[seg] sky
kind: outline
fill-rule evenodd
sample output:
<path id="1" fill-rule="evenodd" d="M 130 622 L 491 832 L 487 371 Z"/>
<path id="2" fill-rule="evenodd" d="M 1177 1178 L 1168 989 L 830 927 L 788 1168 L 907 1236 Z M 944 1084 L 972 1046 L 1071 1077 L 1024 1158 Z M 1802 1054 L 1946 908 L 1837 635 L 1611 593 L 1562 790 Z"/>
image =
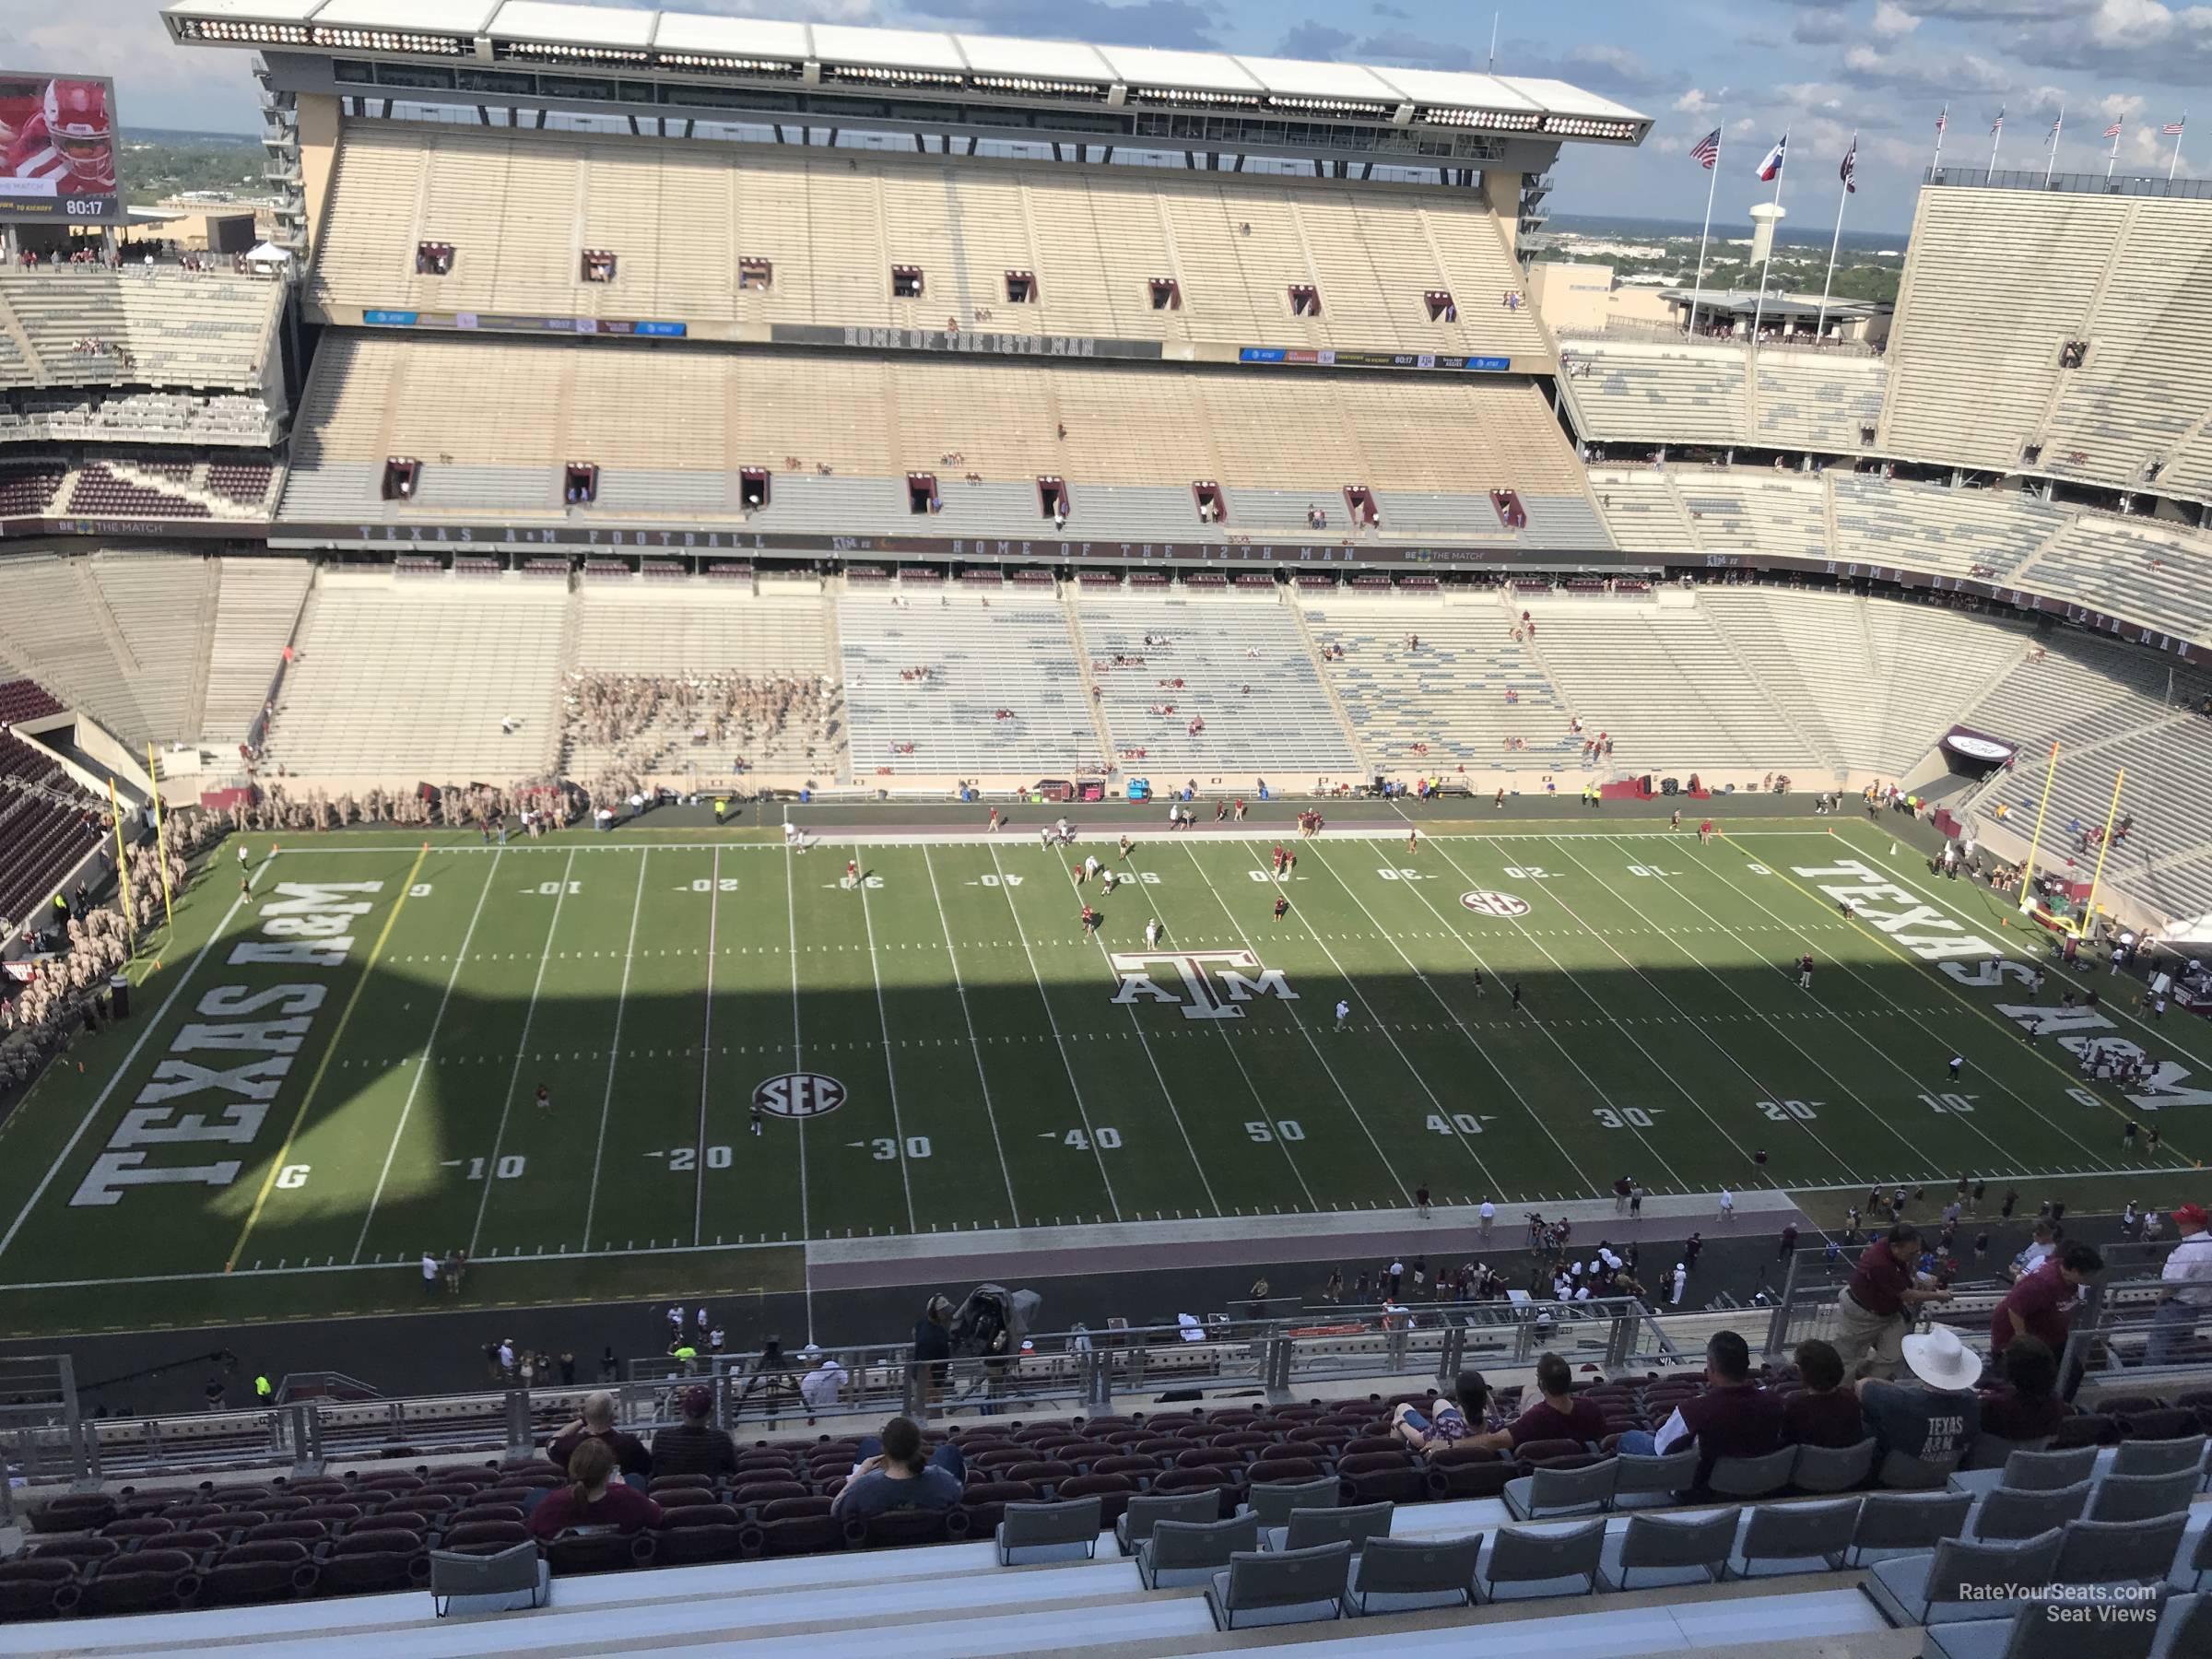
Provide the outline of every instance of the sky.
<path id="1" fill-rule="evenodd" d="M 1499 73 L 1563 78 L 1653 116 L 1653 134 L 1635 153 L 1571 146 L 1558 169 L 1552 211 L 1699 219 L 1708 180 L 1687 152 L 1716 124 L 1724 130 L 1715 219 L 1737 222 L 1771 191 L 1755 179 L 1757 159 L 1786 127 L 1792 135 L 1783 203 L 1794 226 L 1833 222 L 1841 157 L 1858 132 L 1860 188 L 1845 218 L 1848 229 L 1904 231 L 1944 106 L 1951 111 L 1946 160 L 1979 168 L 1989 160 L 1991 119 L 2006 111 L 1998 165 L 2041 170 L 2053 118 L 2064 109 L 2057 168 L 2102 174 L 2111 146 L 2102 130 L 2120 119 L 2119 168 L 2164 176 L 2171 143 L 2159 128 L 2183 116 L 2194 92 L 2206 167 L 2194 169 L 2184 136 L 2182 173 L 2212 172 L 2212 4 L 2171 6 L 2160 0 L 1496 0 Z M 1493 10 L 1477 0 L 689 0 L 680 8 L 1453 69 L 1482 69 L 1489 52 Z M 124 124 L 251 133 L 259 124 L 244 52 L 172 48 L 151 0 L 77 0 L 50 11 L 0 3 L 0 68 L 78 68 L 115 76 Z"/>

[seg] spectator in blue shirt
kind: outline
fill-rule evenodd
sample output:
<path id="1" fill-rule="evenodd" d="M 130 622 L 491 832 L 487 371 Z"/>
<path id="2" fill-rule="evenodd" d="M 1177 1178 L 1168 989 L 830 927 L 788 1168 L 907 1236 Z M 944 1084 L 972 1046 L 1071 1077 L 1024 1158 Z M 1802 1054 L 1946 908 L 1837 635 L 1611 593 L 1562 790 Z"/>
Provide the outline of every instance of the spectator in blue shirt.
<path id="1" fill-rule="evenodd" d="M 840 1519 L 865 1519 L 900 1509 L 949 1510 L 959 1501 L 964 1488 L 965 1462 L 958 1446 L 947 1441 L 924 1461 L 921 1430 L 913 1421 L 900 1416 L 886 1425 L 882 1437 L 865 1437 L 858 1448 L 861 1460 L 833 1502 L 832 1513 Z"/>

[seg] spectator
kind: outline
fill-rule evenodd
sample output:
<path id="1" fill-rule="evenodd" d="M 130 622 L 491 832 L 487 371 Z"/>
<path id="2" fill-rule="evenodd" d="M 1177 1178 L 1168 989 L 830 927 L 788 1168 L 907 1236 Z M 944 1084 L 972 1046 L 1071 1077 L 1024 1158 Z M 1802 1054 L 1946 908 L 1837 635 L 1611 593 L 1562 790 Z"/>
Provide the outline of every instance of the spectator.
<path id="1" fill-rule="evenodd" d="M 605 1441 L 626 1479 L 632 1478 L 641 1486 L 653 1471 L 653 1456 L 641 1441 L 616 1428 L 614 1395 L 602 1390 L 585 1396 L 581 1416 L 563 1428 L 547 1447 L 548 1461 L 567 1472 L 573 1453 L 587 1441 Z"/>
<path id="2" fill-rule="evenodd" d="M 1440 1403 L 1432 1395 L 1430 1412 L 1426 1415 L 1403 1403 L 1394 1413 L 1393 1431 L 1417 1452 L 1455 1444 L 1467 1437 L 1474 1426 L 1488 1427 L 1489 1385 L 1478 1371 L 1464 1371 L 1456 1377 L 1453 1399 Z"/>
<path id="3" fill-rule="evenodd" d="M 2058 1230 L 2054 1223 L 2046 1218 L 2036 1221 L 2030 1242 L 2017 1254 L 2000 1275 L 2008 1283 L 2017 1283 L 2019 1278 L 2032 1270 L 2058 1248 Z"/>
<path id="4" fill-rule="evenodd" d="M 952 1305 L 942 1296 L 932 1297 L 921 1320 L 917 1322 L 912 1339 L 914 1370 L 921 1384 L 924 1407 L 933 1403 L 944 1387 L 948 1374 L 951 1347 L 947 1323 Z"/>
<path id="5" fill-rule="evenodd" d="M 682 1421 L 655 1433 L 651 1450 L 653 1472 L 658 1475 L 722 1475 L 735 1473 L 737 1456 L 731 1436 L 712 1422 L 715 1394 L 708 1385 L 694 1385 L 680 1391 L 676 1401 Z"/>
<path id="6" fill-rule="evenodd" d="M 799 1380 L 799 1393 L 809 1412 L 808 1421 L 811 1425 L 818 1413 L 834 1410 L 839 1404 L 848 1374 L 833 1355 L 827 1354 L 810 1345 L 801 1351 L 801 1358 L 808 1360 L 812 1368 Z"/>
<path id="7" fill-rule="evenodd" d="M 1713 1334 L 1707 1346 L 1706 1393 L 1682 1403 L 1655 1433 L 1633 1430 L 1621 1437 L 1617 1450 L 1630 1454 L 1663 1454 L 1694 1441 L 1700 1454 L 1695 1484 L 1703 1486 L 1716 1459 L 1723 1456 L 1750 1457 L 1770 1454 L 1783 1444 L 1784 1411 L 1780 1398 L 1751 1382 L 1749 1349 L 1741 1335 L 1725 1330 Z"/>
<path id="8" fill-rule="evenodd" d="M 965 1465 L 959 1446 L 947 1441 L 924 1461 L 920 1428 L 912 1420 L 901 1416 L 887 1423 L 882 1437 L 865 1437 L 858 1448 L 861 1460 L 833 1502 L 832 1514 L 841 1519 L 864 1519 L 895 1511 L 916 1509 L 944 1511 L 958 1505 L 964 1488 Z"/>
<path id="9" fill-rule="evenodd" d="M 1464 1443 L 1493 1450 L 1514 1448 L 1534 1441 L 1565 1439 L 1594 1445 L 1606 1432 L 1603 1413 L 1594 1402 L 1573 1396 L 1571 1371 L 1567 1361 L 1556 1353 L 1541 1354 L 1535 1370 L 1540 1399 L 1525 1408 L 1511 1424 L 1496 1431 L 1463 1437 Z"/>
<path id="10" fill-rule="evenodd" d="M 2056 1396 L 2057 1359 L 2052 1349 L 2033 1335 L 2018 1335 L 2006 1347 L 2002 1359 L 2005 1378 L 1982 1391 L 1981 1432 L 2010 1441 L 2035 1442 L 2049 1439 L 2070 1413 L 2067 1404 Z"/>
<path id="11" fill-rule="evenodd" d="M 2207 1231 L 2207 1212 L 2200 1205 L 2185 1204 L 2172 1211 L 2180 1241 L 2163 1265 L 2161 1276 L 2165 1283 L 2165 1298 L 2156 1311 L 2144 1361 L 2153 1365 L 2164 1363 L 2183 1331 L 2193 1332 L 2212 1306 L 2212 1231 Z"/>
<path id="12" fill-rule="evenodd" d="M 2094 1247 L 2079 1242 L 2065 1245 L 2055 1259 L 2047 1259 L 2018 1280 L 1992 1316 L 1991 1355 L 2000 1354 L 2018 1335 L 2035 1335 L 2055 1353 L 2064 1348 L 2071 1318 L 2079 1306 L 2078 1287 L 2103 1268 L 2102 1256 Z"/>
<path id="13" fill-rule="evenodd" d="M 663 1513 L 660 1506 L 641 1491 L 616 1478 L 617 1456 L 606 1440 L 591 1439 L 577 1444 L 567 1466 L 572 1484 L 544 1489 L 525 1518 L 530 1532 L 540 1540 L 551 1539 L 571 1526 L 613 1526 L 626 1535 L 660 1524 Z"/>
<path id="14" fill-rule="evenodd" d="M 1845 1370 L 1836 1348 L 1826 1341 L 1812 1339 L 1800 1344 L 1794 1357 L 1805 1387 L 1784 1401 L 1784 1438 L 1787 1443 L 1837 1449 L 1855 1446 L 1865 1437 L 1863 1415 L 1855 1394 L 1844 1386 Z"/>
<path id="15" fill-rule="evenodd" d="M 1900 1357 L 1914 1381 L 1896 1383 L 1870 1374 L 1861 1379 L 1856 1388 L 1867 1425 L 1884 1456 L 1896 1452 L 1944 1469 L 1954 1468 L 1981 1429 L 1981 1400 L 1973 1388 L 1982 1372 L 1982 1361 L 1948 1326 L 1937 1325 L 1926 1334 L 1904 1336 Z"/>
<path id="16" fill-rule="evenodd" d="M 1950 1300 L 1948 1289 L 1919 1288 L 1913 1265 L 1920 1254 L 1920 1234 L 1910 1224 L 1895 1223 L 1862 1253 L 1839 1302 L 1834 1346 L 1847 1369 L 1871 1356 L 1876 1376 L 1892 1376 L 1901 1353 L 1901 1342 L 1911 1321 L 1908 1310 L 1922 1302 Z"/>

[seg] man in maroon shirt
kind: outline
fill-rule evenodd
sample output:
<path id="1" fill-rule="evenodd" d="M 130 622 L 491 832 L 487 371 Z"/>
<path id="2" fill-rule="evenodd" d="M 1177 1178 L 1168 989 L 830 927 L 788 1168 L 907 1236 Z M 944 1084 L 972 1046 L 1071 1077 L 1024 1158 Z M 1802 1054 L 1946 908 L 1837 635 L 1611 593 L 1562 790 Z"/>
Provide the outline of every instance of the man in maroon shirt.
<path id="1" fill-rule="evenodd" d="M 1695 1485 L 1703 1486 L 1719 1457 L 1755 1457 L 1772 1453 L 1783 1445 L 1784 1408 L 1779 1397 L 1751 1382 L 1749 1349 L 1744 1337 L 1732 1331 L 1720 1331 L 1708 1341 L 1707 1392 L 1682 1403 L 1655 1434 L 1636 1430 L 1621 1436 L 1617 1447 L 1621 1453 L 1664 1454 L 1694 1442 L 1700 1455 Z"/>
<path id="2" fill-rule="evenodd" d="M 1871 1376 L 1893 1377 L 1912 1309 L 1923 1302 L 1950 1300 L 1948 1289 L 1919 1288 L 1914 1265 L 1920 1253 L 1920 1235 L 1915 1228 L 1900 1222 L 1863 1252 L 1838 1304 L 1834 1346 L 1847 1371 L 1871 1354 Z"/>
<path id="3" fill-rule="evenodd" d="M 1805 1388 L 1788 1396 L 1784 1403 L 1784 1439 L 1787 1443 L 1837 1449 L 1854 1446 L 1866 1437 L 1861 1409 L 1854 1392 L 1843 1387 L 1845 1370 L 1834 1346 L 1817 1338 L 1800 1344 L 1794 1357 Z"/>
<path id="4" fill-rule="evenodd" d="M 2064 1350 L 2073 1312 L 2079 1307 L 2078 1288 L 2104 1266 L 2100 1254 L 2093 1246 L 2077 1242 L 2065 1245 L 2056 1258 L 2048 1258 L 2018 1279 L 1992 1316 L 1991 1354 L 2000 1354 L 2017 1335 L 2034 1335 L 2056 1354 Z"/>
<path id="5" fill-rule="evenodd" d="M 1541 1397 L 1504 1429 L 1490 1433 L 1463 1437 L 1461 1443 L 1495 1450 L 1515 1448 L 1534 1441 L 1570 1440 L 1594 1445 L 1606 1433 L 1603 1413 L 1594 1401 L 1574 1397 L 1571 1369 L 1564 1359 L 1552 1352 L 1540 1356 L 1536 1369 L 1536 1382 Z"/>

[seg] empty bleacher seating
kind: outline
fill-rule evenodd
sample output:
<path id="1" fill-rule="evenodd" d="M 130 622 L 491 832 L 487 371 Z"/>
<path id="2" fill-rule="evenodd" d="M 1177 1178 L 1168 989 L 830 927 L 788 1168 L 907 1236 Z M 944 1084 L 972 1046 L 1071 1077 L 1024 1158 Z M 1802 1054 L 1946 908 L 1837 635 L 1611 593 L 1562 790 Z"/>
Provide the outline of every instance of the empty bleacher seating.
<path id="1" fill-rule="evenodd" d="M 29 382 L 40 386 L 107 385 L 259 392 L 270 363 L 284 292 L 279 283 L 223 273 L 189 273 L 172 266 L 132 266 L 122 270 L 65 265 L 31 269 L 0 269 L 0 308 L 30 346 Z"/>

